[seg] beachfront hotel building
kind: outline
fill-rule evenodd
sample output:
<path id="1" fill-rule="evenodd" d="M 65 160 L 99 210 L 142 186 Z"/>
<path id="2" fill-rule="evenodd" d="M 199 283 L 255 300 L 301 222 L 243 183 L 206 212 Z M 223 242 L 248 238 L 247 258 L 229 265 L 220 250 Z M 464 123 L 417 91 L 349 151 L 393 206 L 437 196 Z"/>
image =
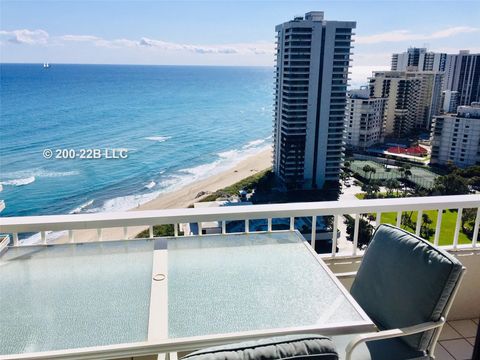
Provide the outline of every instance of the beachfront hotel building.
<path id="1" fill-rule="evenodd" d="M 370 96 L 377 98 L 386 98 L 386 108 L 384 120 L 384 133 L 385 137 L 396 138 L 401 138 L 407 136 L 416 129 L 425 130 L 429 130 L 432 118 L 440 112 L 441 104 L 441 93 L 443 78 L 443 73 L 435 71 L 388 71 L 374 72 L 373 76 L 370 80 Z"/>
<path id="2" fill-rule="evenodd" d="M 363 87 L 359 89 L 349 90 L 347 98 L 346 123 L 346 142 L 347 146 L 357 149 L 364 149 L 382 141 L 383 123 L 386 99 L 380 98 L 370 97 L 370 91 L 368 87 Z"/>
<path id="3" fill-rule="evenodd" d="M 456 114 L 447 114 L 436 117 L 433 122 L 431 136 L 432 151 L 431 158 L 431 163 L 441 165 L 454 164 L 459 167 L 465 167 L 480 164 L 480 103 L 473 103 L 472 106 L 459 106 Z"/>
<path id="4" fill-rule="evenodd" d="M 357 24 L 352 21 L 325 21 L 323 12 L 313 11 L 276 26 L 277 38 L 275 96 L 274 143 L 274 152 L 273 167 L 278 179 L 287 188 L 300 188 L 307 189 L 323 187 L 325 181 L 334 181 L 338 180 L 343 157 L 344 147 L 346 92 L 351 51 L 352 31 Z"/>

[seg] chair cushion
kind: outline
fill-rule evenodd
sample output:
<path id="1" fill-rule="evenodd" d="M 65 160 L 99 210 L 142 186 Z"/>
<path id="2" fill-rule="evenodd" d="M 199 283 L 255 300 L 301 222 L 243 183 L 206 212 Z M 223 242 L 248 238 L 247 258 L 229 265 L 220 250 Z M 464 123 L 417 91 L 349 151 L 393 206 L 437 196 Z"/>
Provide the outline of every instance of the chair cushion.
<path id="1" fill-rule="evenodd" d="M 426 241 L 394 226 L 382 224 L 377 229 L 365 253 L 360 267 L 351 288 L 351 294 L 374 322 L 381 330 L 404 327 L 431 321 L 438 321 L 442 314 L 462 271 L 462 264 L 455 258 L 441 249 L 436 248 Z M 433 334 L 433 330 L 422 333 L 403 337 L 402 340 L 415 349 L 421 351 L 426 350 Z"/>
<path id="2" fill-rule="evenodd" d="M 303 335 L 293 335 L 278 337 L 267 338 L 256 341 L 250 341 L 203 349 L 184 356 L 182 359 L 189 360 L 265 360 L 284 359 L 313 360 L 317 359 L 322 360 L 338 360 L 338 355 L 334 345 L 330 338 L 324 336 L 307 334 Z"/>

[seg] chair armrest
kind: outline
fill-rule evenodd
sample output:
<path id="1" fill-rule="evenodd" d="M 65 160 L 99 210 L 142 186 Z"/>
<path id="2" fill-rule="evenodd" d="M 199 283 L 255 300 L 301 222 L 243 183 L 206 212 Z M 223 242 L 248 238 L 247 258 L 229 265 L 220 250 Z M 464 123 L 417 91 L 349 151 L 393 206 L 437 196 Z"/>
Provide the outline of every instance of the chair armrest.
<path id="1" fill-rule="evenodd" d="M 351 355 L 354 349 L 360 344 L 368 341 L 372 341 L 405 336 L 414 334 L 422 332 L 436 328 L 441 326 L 445 323 L 445 319 L 442 317 L 439 321 L 433 322 L 428 322 L 408 327 L 387 330 L 371 333 L 360 334 L 351 340 L 345 349 L 346 353 L 345 360 L 351 360 Z"/>

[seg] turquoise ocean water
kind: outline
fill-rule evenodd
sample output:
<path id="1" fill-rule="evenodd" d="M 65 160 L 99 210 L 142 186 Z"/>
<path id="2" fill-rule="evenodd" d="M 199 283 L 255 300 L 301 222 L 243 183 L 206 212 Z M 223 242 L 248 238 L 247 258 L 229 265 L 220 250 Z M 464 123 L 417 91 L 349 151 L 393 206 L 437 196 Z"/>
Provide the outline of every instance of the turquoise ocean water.
<path id="1" fill-rule="evenodd" d="M 273 90 L 273 72 L 272 68 L 228 67 L 90 65 L 53 65 L 47 70 L 40 64 L 1 64 L 0 157 L 0 182 L 3 186 L 0 198 L 5 200 L 7 206 L 0 216 L 59 214 L 126 210 L 154 198 L 163 192 L 171 191 L 230 167 L 245 158 L 271 146 Z M 57 149 L 90 149 L 128 149 L 128 159 L 44 159 L 43 149 L 52 149 L 55 155 Z"/>

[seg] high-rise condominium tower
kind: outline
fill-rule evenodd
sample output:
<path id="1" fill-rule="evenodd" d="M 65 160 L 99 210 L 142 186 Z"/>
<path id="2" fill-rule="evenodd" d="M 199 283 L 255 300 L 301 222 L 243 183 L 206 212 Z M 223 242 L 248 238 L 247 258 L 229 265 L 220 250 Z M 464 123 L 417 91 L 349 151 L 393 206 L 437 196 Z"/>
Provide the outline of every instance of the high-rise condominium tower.
<path id="1" fill-rule="evenodd" d="M 396 71 L 416 70 L 419 71 L 438 71 L 442 72 L 445 71 L 446 63 L 448 54 L 442 53 L 427 52 L 427 48 L 417 48 L 413 47 L 402 53 L 395 53 L 392 55 L 391 70 Z"/>
<path id="2" fill-rule="evenodd" d="M 470 106 L 459 106 L 456 113 L 452 114 L 446 114 L 435 117 L 433 122 L 431 136 L 432 151 L 431 158 L 431 163 L 445 165 L 451 163 L 461 167 L 465 167 L 480 164 L 480 103 L 474 103 Z"/>
<path id="3" fill-rule="evenodd" d="M 457 101 L 458 105 L 469 105 L 480 100 L 480 53 L 474 54 L 470 54 L 469 51 L 464 50 L 454 55 L 448 55 L 445 72 L 445 82 L 444 89 L 458 92 L 457 93 Z"/>
<path id="4" fill-rule="evenodd" d="M 308 12 L 304 17 L 297 17 L 276 27 L 277 36 L 274 138 L 274 171 L 280 181 L 288 188 L 301 188 L 306 189 L 323 187 L 325 181 L 338 179 L 343 158 L 344 144 L 344 122 L 348 73 L 351 51 L 352 31 L 357 23 L 350 21 L 325 21 L 323 12 Z"/>
<path id="5" fill-rule="evenodd" d="M 346 142 L 347 146 L 354 148 L 359 148 L 364 149 L 382 141 L 385 104 L 387 99 L 379 97 L 375 98 L 370 96 L 370 91 L 368 87 L 362 87 L 359 89 L 350 90 L 348 93 L 346 113 L 346 123 L 347 131 Z"/>
<path id="6" fill-rule="evenodd" d="M 432 71 L 384 71 L 380 72 L 374 72 L 373 76 L 370 80 L 370 96 L 377 98 L 386 98 L 386 108 L 384 120 L 384 137 L 401 138 L 407 136 L 415 129 L 429 130 L 432 118 L 440 112 L 441 100 L 441 90 L 443 78 L 443 73 Z"/>

